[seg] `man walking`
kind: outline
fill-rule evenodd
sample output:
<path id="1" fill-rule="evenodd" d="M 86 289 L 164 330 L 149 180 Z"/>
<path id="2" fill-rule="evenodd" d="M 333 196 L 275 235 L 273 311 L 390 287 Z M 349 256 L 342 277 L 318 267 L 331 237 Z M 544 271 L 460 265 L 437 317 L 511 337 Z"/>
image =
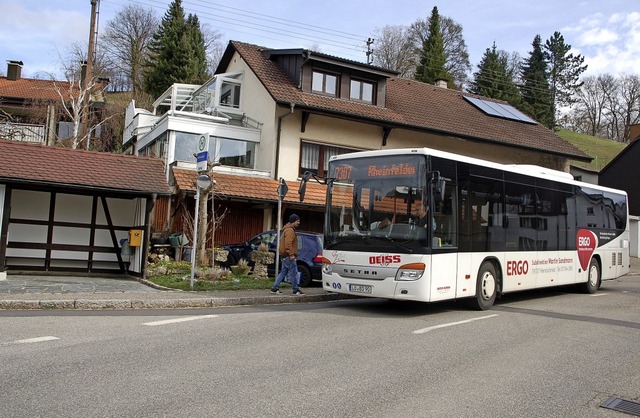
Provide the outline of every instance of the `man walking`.
<path id="1" fill-rule="evenodd" d="M 298 272 L 296 260 L 298 248 L 297 236 L 295 230 L 300 224 L 300 219 L 298 215 L 292 214 L 289 218 L 289 223 L 283 227 L 280 244 L 279 251 L 281 270 L 278 275 L 272 288 L 270 293 L 277 294 L 282 294 L 279 287 L 284 278 L 288 277 L 292 285 L 294 295 L 303 295 L 299 288 Z"/>

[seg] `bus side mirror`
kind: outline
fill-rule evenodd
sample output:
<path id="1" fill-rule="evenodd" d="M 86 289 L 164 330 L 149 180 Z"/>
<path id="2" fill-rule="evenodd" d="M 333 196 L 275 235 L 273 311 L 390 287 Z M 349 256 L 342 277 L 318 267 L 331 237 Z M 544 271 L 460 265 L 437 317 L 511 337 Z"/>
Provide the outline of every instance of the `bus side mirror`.
<path id="1" fill-rule="evenodd" d="M 437 203 L 442 202 L 444 201 L 445 193 L 445 188 L 446 182 L 443 178 L 438 178 L 435 183 L 434 192 L 434 198 L 436 202 Z"/>
<path id="2" fill-rule="evenodd" d="M 306 186 L 308 181 L 312 174 L 311 172 L 307 171 L 303 174 L 298 191 L 301 203 L 304 199 L 304 196 L 306 192 Z"/>

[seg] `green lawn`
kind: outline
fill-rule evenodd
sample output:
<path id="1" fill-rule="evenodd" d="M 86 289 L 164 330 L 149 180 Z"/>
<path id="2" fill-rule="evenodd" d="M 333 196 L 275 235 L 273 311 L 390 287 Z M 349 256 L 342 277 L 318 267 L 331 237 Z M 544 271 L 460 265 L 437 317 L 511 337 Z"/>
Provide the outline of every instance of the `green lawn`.
<path id="1" fill-rule="evenodd" d="M 566 130 L 558 130 L 558 135 L 572 144 L 593 158 L 592 163 L 587 163 L 579 161 L 571 161 L 573 165 L 599 171 L 605 166 L 628 145 L 607 139 L 595 137 Z"/>
<path id="2" fill-rule="evenodd" d="M 237 275 L 227 271 L 221 275 L 222 270 L 217 268 L 213 272 L 208 268 L 199 268 L 204 273 L 195 276 L 194 290 L 199 291 L 230 290 L 270 289 L 274 282 L 274 278 L 256 278 L 250 275 Z M 162 262 L 148 265 L 148 274 L 147 279 L 156 284 L 164 287 L 183 290 L 190 290 L 191 265 L 186 262 Z"/>

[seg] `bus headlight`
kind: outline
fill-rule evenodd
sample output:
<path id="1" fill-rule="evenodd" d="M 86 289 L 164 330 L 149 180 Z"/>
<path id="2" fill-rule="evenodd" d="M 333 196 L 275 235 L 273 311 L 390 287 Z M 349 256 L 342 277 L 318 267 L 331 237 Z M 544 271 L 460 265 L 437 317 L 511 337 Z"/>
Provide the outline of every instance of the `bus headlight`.
<path id="1" fill-rule="evenodd" d="M 324 274 L 331 275 L 332 273 L 332 264 L 327 258 L 323 257 L 322 260 L 322 273 Z"/>
<path id="2" fill-rule="evenodd" d="M 395 280 L 400 281 L 412 281 L 420 279 L 423 276 L 426 266 L 424 263 L 411 263 L 402 266 L 398 269 Z"/>

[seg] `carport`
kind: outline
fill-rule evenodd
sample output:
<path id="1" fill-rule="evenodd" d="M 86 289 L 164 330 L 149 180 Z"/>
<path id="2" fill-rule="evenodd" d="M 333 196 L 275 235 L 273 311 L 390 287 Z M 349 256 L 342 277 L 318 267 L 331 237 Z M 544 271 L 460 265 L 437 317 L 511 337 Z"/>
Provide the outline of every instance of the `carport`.
<path id="1" fill-rule="evenodd" d="M 157 196 L 171 194 L 165 175 L 163 162 L 157 159 L 52 147 L 36 144 L 0 140 L 0 275 L 22 271 L 106 273 L 143 275 L 145 266 L 154 204 Z"/>

